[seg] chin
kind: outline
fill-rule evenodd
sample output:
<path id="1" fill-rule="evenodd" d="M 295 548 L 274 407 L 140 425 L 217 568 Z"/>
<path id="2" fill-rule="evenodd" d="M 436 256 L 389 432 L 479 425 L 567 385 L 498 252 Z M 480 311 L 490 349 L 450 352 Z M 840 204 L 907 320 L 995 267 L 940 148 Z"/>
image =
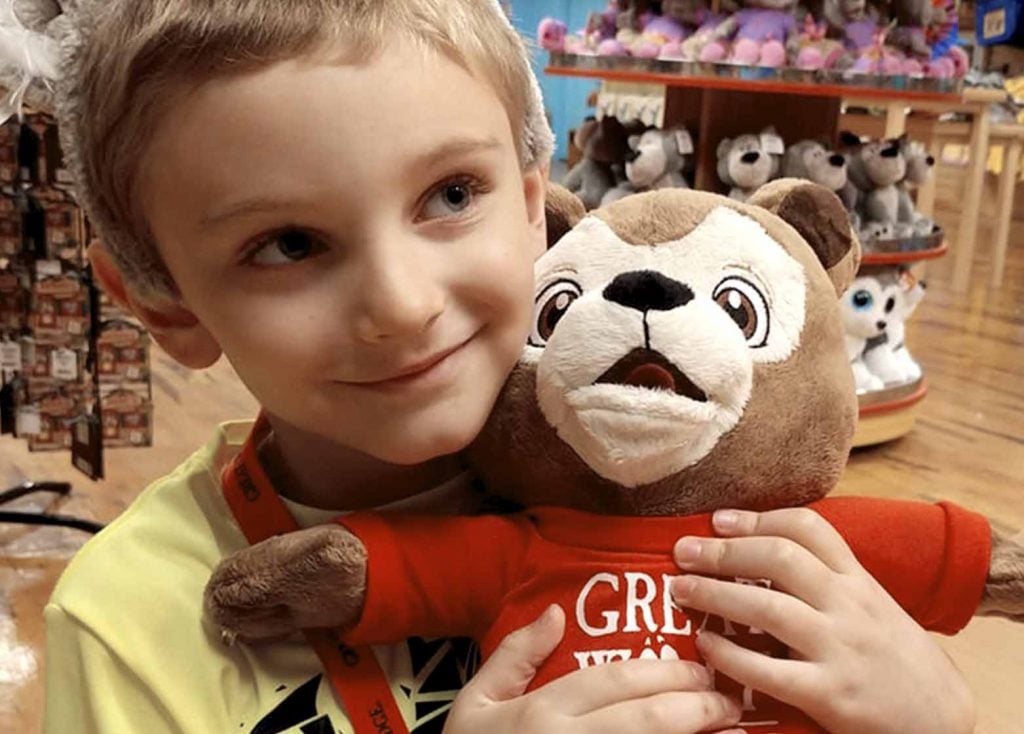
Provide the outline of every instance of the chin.
<path id="1" fill-rule="evenodd" d="M 413 423 L 403 430 L 392 433 L 398 440 L 392 440 L 388 446 L 369 452 L 380 459 L 393 464 L 407 466 L 425 463 L 440 457 L 458 453 L 466 449 L 483 427 L 484 420 L 480 419 L 479 425 L 466 425 L 463 420 L 458 427 L 418 427 Z"/>

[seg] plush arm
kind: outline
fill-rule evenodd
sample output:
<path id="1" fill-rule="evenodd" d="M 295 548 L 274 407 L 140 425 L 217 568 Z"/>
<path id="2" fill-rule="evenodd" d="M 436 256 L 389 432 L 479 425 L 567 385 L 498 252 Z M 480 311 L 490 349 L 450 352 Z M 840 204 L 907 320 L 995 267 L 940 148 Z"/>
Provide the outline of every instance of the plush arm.
<path id="1" fill-rule="evenodd" d="M 405 516 L 365 513 L 346 516 L 336 520 L 363 543 L 367 552 L 365 599 L 358 621 L 343 636 L 352 645 L 394 642 L 413 635 L 432 637 L 482 636 L 497 615 L 501 602 L 520 575 L 533 533 L 532 525 L 524 518 L 517 516 L 443 517 Z"/>
<path id="2" fill-rule="evenodd" d="M 222 631 L 248 641 L 280 639 L 305 628 L 335 628 L 349 631 L 345 639 L 351 644 L 396 642 L 410 636 L 472 636 L 485 631 L 507 589 L 512 585 L 526 556 L 532 527 L 527 520 L 516 517 L 421 517 L 367 512 L 344 516 L 334 523 L 276 536 L 230 556 L 219 565 L 206 587 L 205 611 Z"/>
<path id="3" fill-rule="evenodd" d="M 861 563 L 917 622 L 929 630 L 950 634 L 961 630 L 980 609 L 990 575 L 990 567 L 997 558 L 992 552 L 991 529 L 986 518 L 949 503 L 934 504 L 862 498 L 832 498 L 810 505 L 839 530 Z"/>

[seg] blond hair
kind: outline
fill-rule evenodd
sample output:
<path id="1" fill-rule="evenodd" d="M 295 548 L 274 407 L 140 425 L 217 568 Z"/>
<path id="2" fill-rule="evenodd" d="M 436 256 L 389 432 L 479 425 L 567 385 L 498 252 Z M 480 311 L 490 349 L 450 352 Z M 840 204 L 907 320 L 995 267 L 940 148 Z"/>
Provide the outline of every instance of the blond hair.
<path id="1" fill-rule="evenodd" d="M 135 192 L 140 161 L 172 94 L 221 76 L 248 72 L 281 61 L 338 46 L 345 62 L 364 61 L 398 39 L 411 40 L 441 53 L 491 83 L 505 105 L 524 167 L 548 161 L 553 144 L 526 46 L 494 0 L 83 0 L 67 21 L 71 26 L 63 42 L 62 67 L 55 100 L 68 165 L 76 180 L 78 196 L 132 288 L 140 293 L 176 294 L 176 287 L 158 252 Z"/>

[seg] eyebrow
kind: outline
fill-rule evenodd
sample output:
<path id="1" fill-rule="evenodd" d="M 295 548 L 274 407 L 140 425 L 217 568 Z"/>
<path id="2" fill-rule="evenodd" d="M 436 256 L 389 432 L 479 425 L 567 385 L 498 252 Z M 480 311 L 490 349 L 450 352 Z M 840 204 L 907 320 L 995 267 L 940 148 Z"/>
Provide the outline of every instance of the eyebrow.
<path id="1" fill-rule="evenodd" d="M 479 138 L 465 137 L 452 139 L 417 157 L 412 163 L 411 170 L 428 170 L 436 167 L 450 159 L 499 150 L 503 145 L 496 137 Z M 251 215 L 292 210 L 296 202 L 268 197 L 255 197 L 234 203 L 218 211 L 204 215 L 201 221 L 202 227 L 210 227 L 226 221 Z"/>

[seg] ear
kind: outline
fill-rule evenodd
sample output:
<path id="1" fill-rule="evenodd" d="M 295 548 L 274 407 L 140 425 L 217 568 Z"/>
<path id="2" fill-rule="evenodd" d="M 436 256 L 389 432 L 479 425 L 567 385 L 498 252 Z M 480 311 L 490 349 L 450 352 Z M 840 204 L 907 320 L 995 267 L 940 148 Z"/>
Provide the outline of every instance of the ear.
<path id="1" fill-rule="evenodd" d="M 838 297 L 843 295 L 856 276 L 861 257 L 860 244 L 852 230 L 848 214 L 838 196 L 820 185 L 795 179 L 779 179 L 760 188 L 747 203 L 769 210 L 784 220 L 794 228 L 814 251 L 832 282 Z"/>
<path id="2" fill-rule="evenodd" d="M 728 138 L 724 138 L 719 144 L 717 150 L 717 158 L 721 159 L 726 155 L 727 155 L 732 146 L 732 140 Z"/>
<path id="3" fill-rule="evenodd" d="M 546 192 L 545 209 L 547 224 L 547 244 L 548 248 L 552 247 L 568 232 L 586 216 L 586 210 L 582 201 L 575 195 L 560 185 L 553 183 L 548 183 Z"/>
<path id="4" fill-rule="evenodd" d="M 852 132 L 844 130 L 840 132 L 839 140 L 841 145 L 849 147 L 856 147 L 862 144 L 861 138 Z"/>
<path id="5" fill-rule="evenodd" d="M 222 353 L 218 343 L 180 299 L 174 296 L 144 298 L 133 293 L 126 284 L 122 272 L 107 248 L 99 242 L 93 242 L 88 249 L 88 256 L 94 275 L 106 293 L 119 305 L 136 316 L 165 351 L 180 364 L 193 369 L 204 369 L 216 363 Z"/>
<path id="6" fill-rule="evenodd" d="M 640 143 L 641 137 L 640 135 L 630 135 L 628 138 L 628 145 L 632 150 L 636 150 Z"/>
<path id="7" fill-rule="evenodd" d="M 595 118 L 589 117 L 577 128 L 574 138 L 575 145 L 582 150 L 586 147 L 588 141 L 598 129 L 598 123 Z"/>
<path id="8" fill-rule="evenodd" d="M 544 162 L 524 171 L 523 175 L 524 189 L 524 196 L 531 233 L 531 245 L 535 257 L 541 257 L 547 246 L 546 208 L 547 209 L 546 195 L 549 184 L 550 162 Z"/>

